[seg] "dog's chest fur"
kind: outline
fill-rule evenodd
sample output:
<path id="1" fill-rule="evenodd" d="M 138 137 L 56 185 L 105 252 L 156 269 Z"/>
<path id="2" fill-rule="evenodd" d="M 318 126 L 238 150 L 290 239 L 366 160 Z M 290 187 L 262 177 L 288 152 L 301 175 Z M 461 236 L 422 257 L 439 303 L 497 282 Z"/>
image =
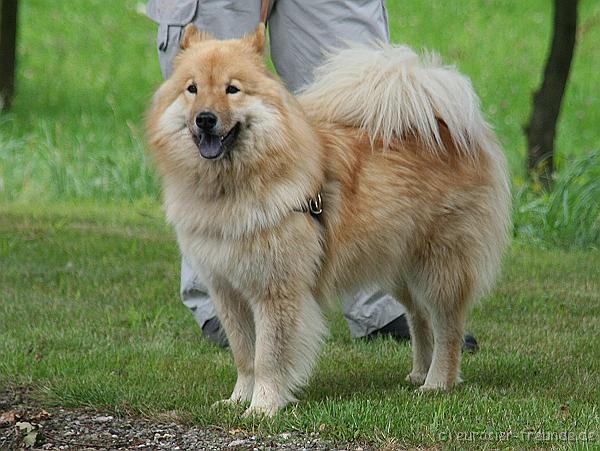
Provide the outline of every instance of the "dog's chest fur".
<path id="1" fill-rule="evenodd" d="M 175 228 L 180 249 L 193 266 L 201 267 L 208 275 L 217 275 L 226 279 L 237 289 L 251 297 L 262 297 L 300 275 L 312 274 L 312 277 L 300 277 L 302 285 L 310 285 L 315 283 L 322 253 L 319 226 L 308 214 L 296 212 L 289 203 L 289 199 L 297 197 L 298 193 L 284 194 L 286 187 L 273 188 L 271 195 L 263 198 L 263 202 L 257 202 L 255 198 L 225 197 L 218 201 L 205 201 L 181 181 L 167 185 L 165 192 L 165 203 L 168 220 Z"/>

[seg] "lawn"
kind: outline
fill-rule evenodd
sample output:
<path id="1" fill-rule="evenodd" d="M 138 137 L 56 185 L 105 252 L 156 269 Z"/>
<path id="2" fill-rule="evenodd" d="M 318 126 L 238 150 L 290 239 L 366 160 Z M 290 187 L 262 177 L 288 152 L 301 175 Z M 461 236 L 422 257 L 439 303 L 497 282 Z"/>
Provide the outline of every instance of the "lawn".
<path id="1" fill-rule="evenodd" d="M 179 258 L 173 233 L 164 223 L 157 180 L 144 151 L 143 115 L 153 91 L 161 80 L 155 49 L 155 27 L 143 14 L 143 1 L 68 1 L 37 0 L 20 3 L 17 92 L 12 111 L 0 116 L 0 386 L 11 384 L 33 387 L 41 405 L 86 406 L 120 414 L 173 414 L 185 422 L 245 429 L 259 436 L 288 430 L 318 431 L 332 440 L 356 440 L 376 445 L 476 447 L 560 447 L 574 444 L 563 439 L 593 438 L 577 446 L 600 447 L 600 151 L 600 51 L 600 2 L 582 0 L 577 52 L 559 124 L 557 150 L 560 173 L 565 182 L 549 197 L 524 188 L 523 166 L 526 147 L 522 129 L 528 118 L 532 94 L 540 80 L 550 37 L 551 11 L 549 0 L 388 1 L 392 40 L 416 47 L 434 49 L 472 78 L 485 112 L 504 145 L 512 173 L 515 196 L 515 241 L 505 260 L 503 275 L 493 293 L 474 309 L 468 326 L 481 343 L 481 352 L 463 358 L 464 384 L 448 395 L 419 395 L 403 381 L 410 365 L 410 346 L 387 340 L 364 342 L 351 339 L 339 311 L 331 312 L 332 331 L 312 380 L 297 404 L 270 421 L 243 420 L 237 410 L 212 410 L 210 404 L 228 395 L 236 377 L 230 352 L 207 344 L 191 316 L 178 300 Z"/>
<path id="2" fill-rule="evenodd" d="M 259 435 L 293 430 L 316 431 L 333 440 L 361 440 L 377 445 L 392 443 L 401 446 L 432 445 L 442 442 L 463 446 L 501 446 L 534 447 L 564 444 L 558 434 L 568 432 L 571 438 L 589 434 L 600 444 L 600 419 L 598 415 L 600 385 L 600 251 L 540 250 L 516 243 L 506 258 L 504 274 L 494 294 L 475 307 L 468 326 L 479 338 L 481 351 L 463 358 L 464 384 L 449 394 L 421 395 L 403 381 L 410 367 L 410 347 L 388 339 L 366 342 L 351 339 L 339 311 L 331 314 L 332 331 L 312 380 L 298 402 L 273 420 L 253 421 L 240 418 L 241 410 L 212 410 L 210 404 L 229 395 L 236 377 L 231 354 L 204 341 L 196 324 L 178 299 L 178 250 L 159 209 L 146 205 L 101 207 L 47 206 L 13 206 L 0 209 L 0 349 L 0 380 L 5 383 L 36 386 L 43 401 L 66 406 L 88 406 L 115 412 L 153 415 L 168 412 L 194 424 L 240 427 Z M 503 441 L 501 433 L 513 433 L 511 440 Z"/>

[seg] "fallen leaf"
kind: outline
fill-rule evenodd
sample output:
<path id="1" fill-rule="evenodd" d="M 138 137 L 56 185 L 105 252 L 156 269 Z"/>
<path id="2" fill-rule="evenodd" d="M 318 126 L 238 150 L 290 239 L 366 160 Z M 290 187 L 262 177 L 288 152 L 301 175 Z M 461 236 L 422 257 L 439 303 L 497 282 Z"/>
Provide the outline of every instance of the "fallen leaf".
<path id="1" fill-rule="evenodd" d="M 37 440 L 38 435 L 39 431 L 37 430 L 35 425 L 29 422 L 17 422 L 15 425 L 20 432 L 25 434 L 22 439 L 24 445 L 29 448 L 34 446 Z"/>
<path id="2" fill-rule="evenodd" d="M 31 420 L 40 421 L 46 420 L 50 418 L 51 416 L 52 415 L 48 412 L 44 410 L 41 410 L 40 412 L 35 415 L 31 417 Z"/>
<path id="3" fill-rule="evenodd" d="M 24 432 L 28 433 L 35 429 L 35 426 L 33 425 L 29 422 L 18 422 L 14 425 L 21 431 L 26 431 Z"/>
<path id="4" fill-rule="evenodd" d="M 37 440 L 38 431 L 30 431 L 23 439 L 23 443 L 24 443 L 26 447 L 33 447 Z"/>
<path id="5" fill-rule="evenodd" d="M 20 414 L 13 410 L 11 411 L 3 412 L 0 416 L 0 425 L 5 424 L 15 424 L 18 418 L 19 419 L 20 418 Z"/>

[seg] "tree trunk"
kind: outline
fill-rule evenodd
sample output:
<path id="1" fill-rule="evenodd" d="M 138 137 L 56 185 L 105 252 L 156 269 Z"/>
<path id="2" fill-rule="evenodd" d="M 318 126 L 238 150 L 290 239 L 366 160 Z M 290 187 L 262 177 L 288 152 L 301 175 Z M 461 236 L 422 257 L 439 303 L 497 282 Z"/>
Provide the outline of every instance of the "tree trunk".
<path id="1" fill-rule="evenodd" d="M 577 17 L 577 10 L 578 0 L 554 0 L 554 30 L 550 53 L 546 65 L 542 85 L 535 94 L 533 100 L 533 109 L 529 123 L 525 128 L 528 144 L 527 168 L 531 177 L 538 177 L 544 188 L 548 189 L 552 188 L 552 175 L 554 171 L 554 142 L 556 131 L 556 126 L 564 93 L 568 78 L 576 41 Z"/>
<path id="2" fill-rule="evenodd" d="M 0 110 L 9 110 L 14 89 L 15 65 L 17 22 L 17 0 L 0 0 Z"/>

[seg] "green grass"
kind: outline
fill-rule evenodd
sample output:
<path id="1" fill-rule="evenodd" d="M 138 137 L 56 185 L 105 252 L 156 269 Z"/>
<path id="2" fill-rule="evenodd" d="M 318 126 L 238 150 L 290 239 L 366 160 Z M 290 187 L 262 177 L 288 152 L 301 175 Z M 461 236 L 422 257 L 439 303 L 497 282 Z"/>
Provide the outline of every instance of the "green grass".
<path id="1" fill-rule="evenodd" d="M 75 207 L 69 204 L 61 206 L 15 206 L 0 208 L 0 382 L 36 386 L 43 401 L 70 406 L 89 406 L 119 413 L 141 413 L 151 415 L 175 411 L 183 419 L 207 426 L 240 427 L 261 435 L 292 430 L 319 431 L 328 438 L 363 440 L 380 445 L 392 442 L 404 446 L 446 444 L 468 448 L 489 446 L 537 447 L 563 445 L 558 434 L 592 432 L 600 442 L 600 345 L 600 251 L 541 250 L 517 243 L 506 258 L 504 274 L 492 296 L 475 307 L 468 326 L 481 342 L 481 352 L 463 358 L 464 384 L 450 394 L 420 395 L 402 381 L 410 366 L 410 347 L 386 339 L 368 343 L 351 339 L 339 311 L 332 314 L 332 335 L 326 344 L 313 378 L 298 403 L 268 422 L 241 419 L 241 410 L 211 410 L 210 404 L 229 395 L 236 375 L 230 353 L 204 341 L 193 319 L 178 299 L 179 258 L 173 234 L 164 224 L 160 210 L 148 204 L 123 207 Z M 469 442 L 461 433 L 483 434 L 474 442 Z M 536 441 L 534 434 L 544 432 L 553 440 Z M 511 441 L 501 441 L 499 433 L 513 431 Z"/>
<path id="2" fill-rule="evenodd" d="M 111 2 L 101 0 L 69 1 L 36 0 L 21 3 L 21 22 L 18 53 L 17 94 L 12 112 L 0 117 L 0 200 L 13 201 L 83 199 L 105 201 L 157 198 L 159 190 L 144 153 L 143 115 L 152 92 L 161 80 L 155 49 L 155 25 L 140 13 L 138 0 Z M 482 99 L 483 108 L 504 143 L 517 186 L 522 184 L 525 149 L 522 127 L 528 120 L 532 93 L 539 83 L 549 43 L 551 23 L 551 5 L 547 0 L 479 0 L 452 2 L 433 0 L 388 0 L 392 40 L 439 51 L 447 63 L 454 63 L 471 78 Z M 587 156 L 592 150 L 600 148 L 600 101 L 597 88 L 600 84 L 600 53 L 596 50 L 600 37 L 600 2 L 582 0 L 581 5 L 581 26 L 572 75 L 566 95 L 558 132 L 557 151 L 559 167 L 566 166 L 566 158 Z"/>
<path id="3" fill-rule="evenodd" d="M 557 176 L 552 192 L 542 193 L 538 184 L 527 184 L 520 187 L 515 191 L 513 217 L 516 236 L 546 246 L 559 246 L 565 248 L 576 248 L 597 247 L 600 243 L 600 152 L 595 152 L 586 158 L 575 160 Z"/>
<path id="4" fill-rule="evenodd" d="M 59 1 L 46 1 L 21 2 L 21 25 L 18 49 L 17 91 L 12 112 L 0 118 L 0 175 L 2 189 L 0 199 L 17 200 L 81 198 L 108 201 L 158 196 L 157 184 L 144 150 L 143 116 L 154 89 L 161 80 L 155 45 L 155 25 L 136 10 L 137 1 L 106 2 L 101 0 Z"/>

